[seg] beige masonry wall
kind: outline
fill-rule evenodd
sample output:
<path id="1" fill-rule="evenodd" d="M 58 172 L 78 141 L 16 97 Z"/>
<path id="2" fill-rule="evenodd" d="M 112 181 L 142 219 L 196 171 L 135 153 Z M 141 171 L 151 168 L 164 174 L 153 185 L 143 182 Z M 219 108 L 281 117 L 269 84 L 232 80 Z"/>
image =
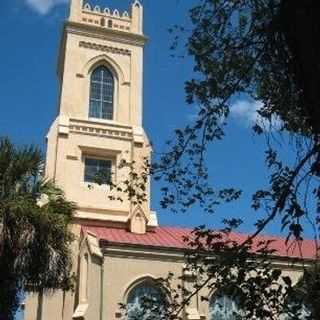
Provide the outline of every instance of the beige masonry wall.
<path id="1" fill-rule="evenodd" d="M 131 161 L 131 156 L 132 140 L 116 139 L 105 138 L 93 135 L 89 135 L 73 132 L 68 135 L 62 135 L 58 136 L 57 157 L 55 164 L 55 179 L 57 183 L 63 187 L 69 200 L 76 202 L 80 210 L 88 209 L 88 212 L 95 210 L 95 214 L 106 212 L 111 214 L 119 211 L 126 217 L 130 209 L 130 204 L 126 199 L 125 195 L 123 195 L 123 204 L 116 201 L 109 201 L 107 196 L 112 194 L 117 195 L 116 193 L 110 191 L 110 187 L 106 185 L 89 184 L 84 181 L 84 160 L 86 156 L 91 156 L 97 158 L 102 158 L 106 157 L 113 160 L 112 165 L 113 179 L 114 183 L 119 183 L 127 178 L 129 172 L 126 168 L 119 170 L 118 167 L 121 160 Z M 90 123 L 88 128 L 92 127 L 92 123 Z"/>
<path id="2" fill-rule="evenodd" d="M 115 77 L 114 121 L 124 124 L 136 126 L 142 126 L 142 106 L 143 44 L 138 45 L 126 44 L 116 41 L 111 41 L 111 36 L 105 33 L 103 39 L 96 37 L 94 30 L 86 31 L 85 26 L 79 25 L 66 25 L 64 38 L 65 44 L 64 43 L 63 74 L 62 72 L 63 83 L 61 91 L 60 114 L 72 117 L 88 119 L 89 109 L 89 100 L 90 78 L 91 73 L 95 67 L 102 64 L 108 67 Z"/>
<path id="3" fill-rule="evenodd" d="M 142 248 L 140 251 L 125 251 L 122 253 L 118 250 L 107 252 L 104 258 L 104 295 L 103 299 L 104 303 L 104 311 L 103 318 L 113 320 L 118 319 L 121 312 L 119 307 L 119 303 L 126 303 L 127 296 L 130 290 L 141 281 L 151 279 L 166 278 L 171 271 L 175 274 L 175 285 L 182 284 L 181 280 L 177 279 L 183 274 L 183 255 L 180 254 L 180 258 L 168 252 L 157 253 L 143 252 Z"/>
<path id="4" fill-rule="evenodd" d="M 92 296 L 88 296 L 88 311 L 92 312 L 97 306 L 96 299 L 102 300 L 101 318 L 113 320 L 119 319 L 121 315 L 121 310 L 118 303 L 127 303 L 127 297 L 130 291 L 138 284 L 146 280 L 151 279 L 166 278 L 170 272 L 174 274 L 172 285 L 176 288 L 180 285 L 184 288 L 193 291 L 194 278 L 183 271 L 185 262 L 183 252 L 169 250 L 151 249 L 139 247 L 110 246 L 104 249 L 104 258 L 99 271 L 95 264 L 95 276 L 90 271 L 91 280 L 90 285 Z M 184 319 L 208 319 L 209 311 L 209 303 L 201 299 L 201 295 L 210 296 L 210 293 L 204 290 L 192 298 L 189 305 L 185 307 L 182 315 Z M 284 276 L 289 275 L 295 285 L 303 273 L 303 268 L 297 264 L 293 265 L 289 260 L 283 260 L 275 261 L 275 268 L 280 268 L 283 272 Z M 98 280 L 103 283 L 103 287 L 97 285 Z M 84 319 L 96 319 L 91 317 L 89 315 Z M 187 314 L 192 312 L 192 316 Z M 102 289 L 102 292 L 97 292 Z"/>
<path id="5" fill-rule="evenodd" d="M 184 257 L 183 252 L 139 247 L 110 246 L 104 249 L 103 258 L 97 255 L 96 249 L 90 249 L 86 241 L 80 252 L 80 258 L 87 254 L 89 258 L 87 289 L 81 288 L 84 283 L 78 282 L 75 293 L 67 293 L 64 299 L 61 293 L 43 298 L 43 317 L 36 316 L 39 309 L 39 301 L 36 295 L 29 297 L 28 304 L 32 306 L 26 314 L 25 320 L 59 320 L 74 319 L 94 320 L 101 319 L 115 320 L 121 318 L 121 310 L 118 303 L 127 303 L 128 293 L 138 284 L 145 280 L 150 279 L 167 278 L 169 271 L 174 274 L 173 286 L 177 288 L 178 284 L 187 289 L 193 289 L 193 278 L 187 276 L 184 272 Z M 201 295 L 209 295 L 207 291 L 203 291 L 193 297 L 189 305 L 185 307 L 182 314 L 184 319 L 209 319 L 209 302 L 201 300 Z M 275 267 L 283 269 L 283 275 L 289 275 L 295 284 L 302 275 L 302 268 L 289 261 L 281 260 L 275 262 Z M 80 296 L 83 291 L 87 291 L 87 300 L 82 300 Z M 197 318 L 188 317 L 186 312 L 192 312 Z M 78 279 L 84 279 L 79 267 Z M 76 318 L 77 314 L 81 313 L 82 317 Z M 184 275 L 183 280 L 179 277 Z"/>
<path id="6" fill-rule="evenodd" d="M 104 295 L 103 299 L 105 312 L 102 318 L 115 320 L 119 314 L 119 303 L 126 303 L 127 295 L 134 286 L 143 280 L 149 278 L 154 279 L 167 277 L 169 272 L 174 273 L 174 279 L 173 283 L 174 287 L 181 285 L 185 288 L 192 291 L 194 283 L 194 278 L 184 273 L 184 258 L 183 253 L 168 251 L 142 249 L 134 249 L 130 250 L 117 248 L 118 249 L 108 249 L 105 251 L 104 264 Z M 184 313 L 182 313 L 184 319 L 192 319 L 186 315 L 189 312 L 194 312 L 194 316 L 198 315 L 202 319 L 209 319 L 209 303 L 201 299 L 202 295 L 211 295 L 204 290 L 193 297 L 189 305 L 184 308 Z M 275 261 L 275 266 L 282 270 L 284 276 L 289 275 L 295 285 L 303 273 L 302 266 L 294 265 L 289 260 Z M 183 275 L 183 280 L 179 279 Z"/>

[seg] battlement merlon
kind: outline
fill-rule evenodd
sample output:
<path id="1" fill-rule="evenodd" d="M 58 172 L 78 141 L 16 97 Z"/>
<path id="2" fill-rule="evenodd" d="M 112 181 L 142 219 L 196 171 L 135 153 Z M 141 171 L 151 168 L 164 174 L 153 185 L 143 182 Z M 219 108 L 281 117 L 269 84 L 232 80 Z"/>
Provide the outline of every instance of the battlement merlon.
<path id="1" fill-rule="evenodd" d="M 102 8 L 99 6 L 91 6 L 88 2 L 84 3 L 84 0 L 70 0 L 70 8 L 69 21 L 88 24 L 110 29 L 114 29 L 118 31 L 123 31 L 125 32 L 143 35 L 143 7 L 139 0 L 136 0 L 131 4 L 130 15 L 127 10 L 121 13 L 117 9 L 111 10 L 108 8 Z"/>

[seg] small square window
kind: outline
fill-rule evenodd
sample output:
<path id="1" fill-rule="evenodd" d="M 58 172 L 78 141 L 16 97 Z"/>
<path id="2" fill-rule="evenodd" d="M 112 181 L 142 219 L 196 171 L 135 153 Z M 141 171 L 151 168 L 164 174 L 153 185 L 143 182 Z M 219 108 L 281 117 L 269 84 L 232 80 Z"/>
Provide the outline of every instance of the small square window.
<path id="1" fill-rule="evenodd" d="M 96 183 L 101 185 L 110 184 L 111 184 L 112 180 L 112 160 L 106 159 L 102 159 L 90 158 L 86 157 L 85 160 L 85 166 L 84 181 L 90 183 Z"/>

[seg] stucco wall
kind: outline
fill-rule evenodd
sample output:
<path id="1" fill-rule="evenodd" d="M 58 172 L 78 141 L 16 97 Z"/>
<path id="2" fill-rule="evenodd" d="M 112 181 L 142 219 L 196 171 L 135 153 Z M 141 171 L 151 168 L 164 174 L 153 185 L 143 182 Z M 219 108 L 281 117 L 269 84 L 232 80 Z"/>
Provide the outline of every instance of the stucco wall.
<path id="1" fill-rule="evenodd" d="M 67 293 L 64 298 L 62 293 L 58 292 L 50 296 L 45 296 L 42 302 L 43 307 L 42 318 L 39 313 L 39 300 L 37 296 L 28 296 L 27 307 L 26 320 L 71 320 L 73 312 L 85 305 L 86 310 L 83 314 L 83 319 L 88 320 L 108 319 L 113 320 L 121 318 L 121 310 L 118 303 L 127 303 L 127 295 L 134 286 L 145 279 L 151 279 L 166 278 L 170 272 L 174 274 L 174 278 L 172 284 L 175 289 L 179 285 L 187 289 L 192 289 L 193 285 L 193 278 L 183 274 L 184 270 L 184 257 L 182 252 L 177 251 L 176 252 L 156 249 L 150 249 L 146 247 L 127 247 L 121 246 L 104 248 L 104 257 L 99 257 L 92 253 L 87 243 L 83 239 L 84 243 L 80 252 L 80 258 L 87 253 L 90 257 L 89 261 L 88 276 L 88 294 L 85 300 L 79 299 L 82 284 L 79 281 L 82 275 L 78 270 L 77 275 L 78 279 L 75 293 Z M 208 319 L 209 310 L 209 306 L 208 302 L 201 299 L 201 295 L 210 295 L 207 288 L 192 298 L 189 305 L 184 310 L 194 309 L 202 319 Z M 292 264 L 290 261 L 275 261 L 275 267 L 283 269 L 283 275 L 289 275 L 295 284 L 302 275 L 302 268 Z M 182 314 L 186 320 L 185 313 Z"/>
<path id="2" fill-rule="evenodd" d="M 134 253 L 121 255 L 117 254 L 110 256 L 107 251 L 104 261 L 104 319 L 117 319 L 117 315 L 120 313 L 119 303 L 126 303 L 127 292 L 138 282 L 144 279 L 156 279 L 161 277 L 166 278 L 169 272 L 173 272 L 175 275 L 175 285 L 183 283 L 177 278 L 182 275 L 183 267 L 182 260 L 178 261 L 176 259 L 170 258 L 170 254 L 154 255 L 148 256 L 147 254 L 139 253 Z"/>

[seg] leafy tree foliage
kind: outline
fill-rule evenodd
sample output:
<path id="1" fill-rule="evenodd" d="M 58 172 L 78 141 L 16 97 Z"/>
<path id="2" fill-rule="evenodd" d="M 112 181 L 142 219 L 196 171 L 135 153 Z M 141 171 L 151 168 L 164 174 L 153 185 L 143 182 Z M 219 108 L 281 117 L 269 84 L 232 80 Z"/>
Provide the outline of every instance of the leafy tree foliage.
<path id="1" fill-rule="evenodd" d="M 185 212 L 199 205 L 207 212 L 215 213 L 218 205 L 225 202 L 236 201 L 243 192 L 235 187 L 219 188 L 211 183 L 206 154 L 211 144 L 224 138 L 225 130 L 234 101 L 240 97 L 260 103 L 262 107 L 258 110 L 260 121 L 253 126 L 253 132 L 258 135 L 264 135 L 267 141 L 265 153 L 266 167 L 270 175 L 269 184 L 252 194 L 252 208 L 264 216 L 255 221 L 255 232 L 241 243 L 232 241 L 229 236 L 243 221 L 235 219 L 226 220 L 226 230 L 197 229 L 187 240 L 193 253 L 187 255 L 188 266 L 195 277 L 193 289 L 188 292 L 171 287 L 172 274 L 162 281 L 165 286 L 172 289 L 173 302 L 168 317 L 177 318 L 193 296 L 206 290 L 231 291 L 237 293 L 243 309 L 242 319 L 279 319 L 281 313 L 291 312 L 291 316 L 297 318 L 299 311 L 285 310 L 285 302 L 299 291 L 293 288 L 290 278 L 282 276 L 280 270 L 275 270 L 270 260 L 269 244 L 260 244 L 258 251 L 252 249 L 257 237 L 272 221 L 279 221 L 287 241 L 302 241 L 305 223 L 311 223 L 317 240 L 319 228 L 320 194 L 319 178 L 320 174 L 320 117 L 319 110 L 320 92 L 318 88 L 320 81 L 319 39 L 320 27 L 318 16 L 320 8 L 317 0 L 298 1 L 292 0 L 199 0 L 197 5 L 190 10 L 191 27 L 177 26 L 170 30 L 175 34 L 174 51 L 184 42 L 186 52 L 194 60 L 194 75 L 185 84 L 186 102 L 199 108 L 197 120 L 183 128 L 175 130 L 175 138 L 168 142 L 168 149 L 148 169 L 156 180 L 160 180 L 163 185 L 162 208 Z M 311 285 L 312 290 L 305 290 L 303 300 L 311 313 L 307 319 L 319 319 L 318 304 L 320 293 L 318 267 L 311 276 L 309 266 L 305 266 L 305 276 L 300 284 L 301 288 Z M 279 150 L 288 150 L 295 155 L 295 161 L 289 163 L 279 155 Z M 318 246 L 315 240 L 315 264 L 318 258 Z M 275 136 L 282 138 L 279 143 Z"/>
<path id="2" fill-rule="evenodd" d="M 227 122 L 234 100 L 239 96 L 260 102 L 264 106 L 257 112 L 264 121 L 256 124 L 253 129 L 256 133 L 269 135 L 266 153 L 266 163 L 271 172 L 269 190 L 259 190 L 253 197 L 253 209 L 261 209 L 262 202 L 266 199 L 268 212 L 266 221 L 260 221 L 261 229 L 278 214 L 288 213 L 285 219 L 286 226 L 291 227 L 295 233 L 299 233 L 299 228 L 296 220 L 305 213 L 298 197 L 304 182 L 311 178 L 318 181 L 318 170 L 319 146 L 317 124 L 320 120 L 314 117 L 305 102 L 307 94 L 299 86 L 294 66 L 296 62 L 288 41 L 283 18 L 286 1 L 276 0 L 241 0 L 237 1 L 225 0 L 202 1 L 190 11 L 192 26 L 191 32 L 179 27 L 178 32 L 187 36 L 186 43 L 187 52 L 194 60 L 195 77 L 186 82 L 187 103 L 199 105 L 198 116 L 194 124 L 186 126 L 183 130 L 176 130 L 176 139 L 171 140 L 171 147 L 155 166 L 155 175 L 159 169 L 159 178 L 168 183 L 168 187 L 164 189 L 163 207 L 179 204 L 188 209 L 199 201 L 208 212 L 213 212 L 215 206 L 224 201 L 236 200 L 242 192 L 229 187 L 219 191 L 208 185 L 208 173 L 206 165 L 206 152 L 211 142 L 223 139 Z M 275 130 L 290 137 L 295 142 L 281 147 L 296 148 L 297 160 L 296 165 L 292 167 L 280 160 L 270 137 L 270 127 L 275 126 L 273 119 L 277 119 Z M 317 199 L 318 188 L 315 183 L 313 193 Z M 297 2 L 288 0 L 290 8 Z M 293 19 L 291 26 L 298 22 Z M 313 49 L 307 46 L 306 51 Z"/>
<path id="3" fill-rule="evenodd" d="M 0 138 L 0 145 L 0 315 L 7 320 L 13 319 L 20 302 L 19 297 L 24 290 L 39 291 L 54 289 L 70 289 L 72 285 L 70 247 L 73 237 L 68 227 L 73 215 L 74 205 L 65 199 L 62 191 L 48 181 L 44 181 L 41 175 L 43 160 L 40 151 L 33 147 L 27 147 L 19 148 L 15 146 L 6 138 Z"/>

